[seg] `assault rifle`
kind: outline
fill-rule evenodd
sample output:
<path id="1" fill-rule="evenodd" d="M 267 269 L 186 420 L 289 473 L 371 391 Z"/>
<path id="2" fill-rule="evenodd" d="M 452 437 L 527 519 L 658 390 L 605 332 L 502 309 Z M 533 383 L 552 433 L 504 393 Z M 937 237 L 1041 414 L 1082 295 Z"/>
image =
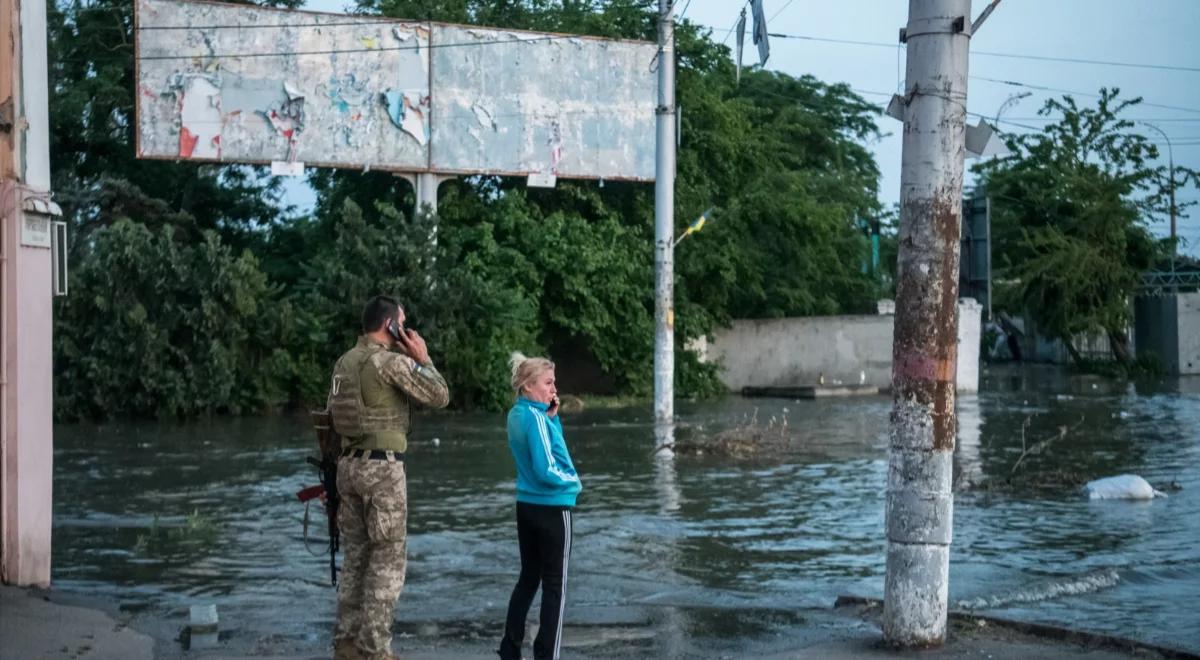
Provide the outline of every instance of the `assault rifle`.
<path id="1" fill-rule="evenodd" d="M 301 502 L 323 497 L 328 522 L 329 546 L 329 555 L 331 583 L 336 586 L 337 580 L 336 554 L 339 549 L 339 535 L 337 518 L 340 502 L 337 487 L 337 463 L 340 452 L 340 438 L 333 427 L 330 413 L 325 410 L 310 412 L 317 435 L 321 455 L 319 460 L 310 456 L 306 458 L 306 462 L 318 468 L 320 472 L 320 484 L 302 489 L 297 495 Z M 305 536 L 307 544 L 307 530 Z"/>

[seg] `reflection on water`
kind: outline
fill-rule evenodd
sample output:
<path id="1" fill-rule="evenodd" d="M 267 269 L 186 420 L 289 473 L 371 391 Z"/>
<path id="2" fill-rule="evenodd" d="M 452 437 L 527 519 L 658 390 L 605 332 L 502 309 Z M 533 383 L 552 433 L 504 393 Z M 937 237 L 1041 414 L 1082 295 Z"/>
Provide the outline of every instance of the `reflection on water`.
<path id="1" fill-rule="evenodd" d="M 839 593 L 881 596 L 884 565 L 883 507 L 889 399 L 798 401 L 726 399 L 718 403 L 679 403 L 681 439 L 716 433 L 756 413 L 760 420 L 787 416 L 793 452 L 746 462 L 657 454 L 650 408 L 588 411 L 563 420 L 584 486 L 578 510 L 569 609 L 596 614 L 624 605 L 675 617 L 668 605 L 786 610 L 830 606 Z M 1200 651 L 1200 630 L 1191 611 L 1200 597 L 1200 390 L 1187 381 L 1146 388 L 1069 377 L 1036 369 L 992 371 L 984 375 L 984 392 L 960 399 L 956 473 L 1003 479 L 1020 453 L 1020 427 L 1030 417 L 1030 435 L 1039 437 L 1084 420 L 1075 431 L 1020 467 L 1034 475 L 1067 468 L 1090 477 L 1138 473 L 1160 489 L 1174 479 L 1182 487 L 1167 499 L 1140 503 L 1087 501 L 1079 493 L 968 491 L 956 497 L 950 600 L 958 607 L 1103 631 Z M 87 590 L 167 613 L 197 601 L 220 603 L 222 618 L 246 633 L 305 641 L 326 638 L 334 616 L 326 560 L 306 551 L 302 538 L 303 509 L 293 493 L 317 478 L 303 458 L 316 450 L 305 419 L 273 418 L 178 425 L 136 424 L 57 428 L 55 501 L 54 580 L 59 588 Z M 444 626 L 455 621 L 500 621 L 517 565 L 511 464 L 500 414 L 424 416 L 410 450 L 410 578 L 396 616 L 407 626 Z M 323 521 L 317 520 L 309 536 L 324 534 Z"/>

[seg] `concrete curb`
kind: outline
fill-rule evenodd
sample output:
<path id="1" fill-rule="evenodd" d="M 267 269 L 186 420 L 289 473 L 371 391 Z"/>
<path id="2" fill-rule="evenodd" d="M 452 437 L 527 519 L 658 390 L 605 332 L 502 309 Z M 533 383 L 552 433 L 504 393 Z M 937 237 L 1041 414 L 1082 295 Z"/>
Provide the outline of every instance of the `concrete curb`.
<path id="1" fill-rule="evenodd" d="M 949 610 L 948 615 L 949 619 L 956 622 L 971 623 L 983 621 L 991 625 L 1028 635 L 1068 643 L 1128 653 L 1140 651 L 1149 651 L 1173 660 L 1200 660 L 1200 655 L 1182 650 L 1111 635 L 1077 630 L 1054 625 L 1019 621 L 962 610 Z M 834 609 L 845 607 L 864 607 L 882 610 L 883 600 L 849 595 L 841 595 L 835 600 Z"/>

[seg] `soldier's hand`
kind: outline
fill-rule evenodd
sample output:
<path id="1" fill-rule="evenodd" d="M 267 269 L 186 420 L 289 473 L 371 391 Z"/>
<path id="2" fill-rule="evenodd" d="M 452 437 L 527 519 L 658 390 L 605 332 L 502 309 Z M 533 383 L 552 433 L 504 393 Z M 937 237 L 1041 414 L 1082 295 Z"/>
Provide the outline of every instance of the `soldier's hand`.
<path id="1" fill-rule="evenodd" d="M 404 351 L 414 360 L 422 365 L 426 365 L 431 362 L 426 343 L 422 337 L 414 330 L 410 329 L 406 329 L 402 332 L 400 343 Z"/>

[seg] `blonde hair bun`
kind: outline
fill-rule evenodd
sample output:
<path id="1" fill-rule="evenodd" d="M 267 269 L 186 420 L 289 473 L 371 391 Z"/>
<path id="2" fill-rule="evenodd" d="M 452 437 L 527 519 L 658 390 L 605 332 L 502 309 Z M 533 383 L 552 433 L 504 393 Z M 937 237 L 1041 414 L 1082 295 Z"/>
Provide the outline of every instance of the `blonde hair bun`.
<path id="1" fill-rule="evenodd" d="M 546 369 L 554 370 L 554 363 L 544 357 L 528 357 L 519 351 L 515 351 L 510 354 L 509 363 L 511 374 L 510 383 L 515 393 L 519 395 L 524 387 Z"/>

